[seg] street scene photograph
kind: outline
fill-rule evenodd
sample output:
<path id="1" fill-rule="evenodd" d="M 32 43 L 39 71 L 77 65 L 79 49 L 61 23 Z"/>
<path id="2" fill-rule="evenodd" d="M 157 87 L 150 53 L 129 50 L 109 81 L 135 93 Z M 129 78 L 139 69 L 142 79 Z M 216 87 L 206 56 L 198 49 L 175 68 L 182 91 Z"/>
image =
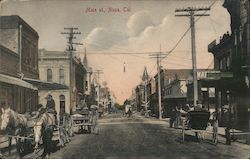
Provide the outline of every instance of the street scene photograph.
<path id="1" fill-rule="evenodd" d="M 17 158 L 30 159 L 40 159 L 44 158 L 57 159 L 240 159 L 250 159 L 250 0 L 244 0 L 0 0 L 0 158 L 13 159 Z"/>

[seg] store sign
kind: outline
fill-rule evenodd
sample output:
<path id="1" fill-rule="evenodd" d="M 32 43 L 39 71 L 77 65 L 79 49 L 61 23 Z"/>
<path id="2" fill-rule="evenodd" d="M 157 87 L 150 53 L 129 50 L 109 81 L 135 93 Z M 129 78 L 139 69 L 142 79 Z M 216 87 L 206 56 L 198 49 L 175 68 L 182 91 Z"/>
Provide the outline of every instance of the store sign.
<path id="1" fill-rule="evenodd" d="M 228 72 L 212 71 L 200 71 L 202 72 L 197 72 L 197 78 L 198 80 L 203 79 L 209 79 L 218 80 L 222 78 L 233 78 L 233 74 L 232 72 Z"/>
<path id="2" fill-rule="evenodd" d="M 221 78 L 233 78 L 233 73 L 229 72 L 209 72 L 208 74 L 207 72 L 207 77 L 210 78 L 220 79 Z"/>

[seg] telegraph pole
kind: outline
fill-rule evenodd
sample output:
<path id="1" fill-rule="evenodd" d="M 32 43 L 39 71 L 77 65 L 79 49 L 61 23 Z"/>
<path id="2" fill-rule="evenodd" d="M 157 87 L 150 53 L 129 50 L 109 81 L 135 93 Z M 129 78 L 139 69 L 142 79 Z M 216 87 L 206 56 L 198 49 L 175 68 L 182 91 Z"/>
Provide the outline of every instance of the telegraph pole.
<path id="1" fill-rule="evenodd" d="M 161 51 L 161 45 L 160 48 L 160 52 L 158 52 L 160 53 L 149 55 L 153 57 L 150 58 L 156 58 L 157 60 L 157 68 L 158 76 L 157 74 L 158 78 L 158 101 L 159 115 L 159 119 L 162 119 L 162 110 L 161 95 L 161 73 L 160 75 L 161 67 L 161 59 L 165 58 L 165 56 L 163 55 L 167 55 L 169 54 L 162 54 Z"/>
<path id="2" fill-rule="evenodd" d="M 209 16 L 209 14 L 201 13 L 198 12 L 204 11 L 206 11 L 205 12 L 210 10 L 210 7 L 202 8 L 197 8 L 189 7 L 185 9 L 176 9 L 175 12 L 180 12 L 185 13 L 183 12 L 187 13 L 185 14 L 174 15 L 177 16 L 181 16 L 190 17 L 190 22 L 191 34 L 191 38 L 192 56 L 192 60 L 193 78 L 193 89 L 194 97 L 193 102 L 194 106 L 197 106 L 198 98 L 198 89 L 197 74 L 196 57 L 195 34 L 195 16 Z"/>
<path id="3" fill-rule="evenodd" d="M 70 97 L 70 114 L 72 110 L 72 90 L 73 92 L 72 86 L 73 88 L 71 77 L 73 76 L 72 73 L 73 72 L 72 69 L 72 65 L 73 55 L 72 57 L 73 51 L 76 51 L 73 46 L 74 44 L 76 45 L 83 45 L 80 43 L 74 43 L 73 40 L 74 39 L 75 39 L 77 38 L 73 35 L 80 34 L 82 33 L 80 32 L 76 32 L 74 31 L 79 29 L 77 28 L 69 27 L 71 28 L 64 28 L 64 30 L 68 30 L 68 32 L 63 32 L 60 34 L 66 34 L 68 35 L 67 40 L 68 38 L 68 45 L 66 50 L 69 52 L 70 65 L 69 72 L 69 79 L 70 95 L 69 93 Z"/>
<path id="4" fill-rule="evenodd" d="M 95 70 L 97 71 L 93 72 L 97 74 L 98 88 L 98 99 L 97 97 L 98 101 L 97 100 L 98 103 L 97 104 L 99 109 L 100 97 L 100 74 L 103 74 L 104 73 L 103 70 Z"/>

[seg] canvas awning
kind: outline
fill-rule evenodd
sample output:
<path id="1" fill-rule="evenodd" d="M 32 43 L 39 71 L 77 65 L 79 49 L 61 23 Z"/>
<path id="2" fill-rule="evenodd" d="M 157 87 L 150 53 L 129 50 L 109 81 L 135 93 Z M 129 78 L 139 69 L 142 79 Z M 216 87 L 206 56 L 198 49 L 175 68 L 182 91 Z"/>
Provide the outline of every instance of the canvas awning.
<path id="1" fill-rule="evenodd" d="M 28 89 L 38 90 L 37 87 L 36 87 L 29 83 L 21 79 L 14 77 L 2 74 L 0 74 L 0 82 L 6 83 L 9 84 L 16 85 L 21 87 L 30 88 Z"/>
<path id="2" fill-rule="evenodd" d="M 25 81 L 32 84 L 38 88 L 38 90 L 57 90 L 68 89 L 68 86 L 57 83 L 55 83 L 44 81 L 33 79 L 28 78 L 24 78 Z"/>

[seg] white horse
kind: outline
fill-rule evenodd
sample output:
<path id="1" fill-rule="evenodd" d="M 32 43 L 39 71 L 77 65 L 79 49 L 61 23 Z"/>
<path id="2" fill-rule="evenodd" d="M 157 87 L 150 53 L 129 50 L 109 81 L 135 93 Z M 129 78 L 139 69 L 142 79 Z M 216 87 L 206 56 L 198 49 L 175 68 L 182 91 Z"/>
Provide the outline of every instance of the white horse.
<path id="1" fill-rule="evenodd" d="M 34 127 L 35 146 L 35 151 L 38 147 L 41 139 L 42 139 L 44 151 L 43 154 L 43 156 L 49 155 L 52 151 L 52 142 L 53 132 L 55 125 L 55 118 L 54 114 L 46 112 L 42 114 L 41 114 L 36 121 Z"/>
<path id="2" fill-rule="evenodd" d="M 1 124 L 0 128 L 2 131 L 6 131 L 10 136 L 25 136 L 27 125 L 27 119 L 24 115 L 16 113 L 16 112 L 9 108 L 3 109 L 5 108 L 1 108 L 2 112 L 1 117 Z M 23 147 L 19 147 L 19 145 L 21 142 L 21 138 L 16 138 L 16 144 L 18 153 L 22 152 L 23 151 Z M 9 137 L 9 155 L 10 153 L 12 137 Z"/>

